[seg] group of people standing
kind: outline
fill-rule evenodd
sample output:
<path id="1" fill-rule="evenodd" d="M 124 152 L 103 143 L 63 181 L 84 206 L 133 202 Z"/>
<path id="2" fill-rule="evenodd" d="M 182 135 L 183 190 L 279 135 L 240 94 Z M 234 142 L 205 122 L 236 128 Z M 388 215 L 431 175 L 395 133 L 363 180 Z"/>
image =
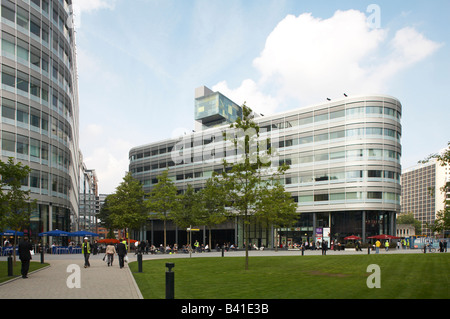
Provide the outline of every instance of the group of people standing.
<path id="1" fill-rule="evenodd" d="M 108 267 L 113 265 L 114 255 L 117 254 L 119 258 L 119 264 L 120 268 L 124 268 L 125 259 L 127 252 L 127 245 L 125 240 L 120 239 L 118 244 L 115 245 L 111 244 L 107 244 L 105 255 L 103 259 L 107 262 Z M 84 257 L 84 268 L 90 267 L 89 259 L 91 252 L 91 246 L 89 242 L 87 237 L 85 237 L 83 242 L 81 246 L 82 250 L 82 253 Z"/>

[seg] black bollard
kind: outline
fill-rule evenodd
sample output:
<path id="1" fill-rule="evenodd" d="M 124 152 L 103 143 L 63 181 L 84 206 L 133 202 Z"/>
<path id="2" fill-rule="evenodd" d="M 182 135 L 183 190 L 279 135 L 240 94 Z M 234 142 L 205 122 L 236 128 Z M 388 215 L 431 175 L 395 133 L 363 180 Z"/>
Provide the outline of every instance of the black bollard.
<path id="1" fill-rule="evenodd" d="M 142 254 L 140 253 L 139 252 L 137 256 L 138 266 L 138 272 L 141 273 L 142 273 Z"/>
<path id="2" fill-rule="evenodd" d="M 224 250 L 225 250 L 223 245 L 222 248 L 222 257 L 224 257 Z"/>
<path id="3" fill-rule="evenodd" d="M 368 245 L 368 254 L 370 254 L 370 249 L 371 249 L 370 245 Z"/>
<path id="4" fill-rule="evenodd" d="M 426 253 L 426 245 L 424 245 L 424 253 Z"/>
<path id="5" fill-rule="evenodd" d="M 301 248 L 302 256 L 304 256 L 304 252 L 305 248 L 302 246 Z"/>
<path id="6" fill-rule="evenodd" d="M 166 263 L 166 267 L 168 268 L 168 271 L 166 271 L 166 299 L 174 299 L 174 272 L 171 271 L 174 266 L 174 263 Z"/>
<path id="7" fill-rule="evenodd" d="M 9 254 L 7 259 L 8 271 L 8 276 L 13 276 L 13 260 L 11 254 Z"/>
<path id="8" fill-rule="evenodd" d="M 44 247 L 41 247 L 40 250 L 40 260 L 41 264 L 44 264 Z"/>

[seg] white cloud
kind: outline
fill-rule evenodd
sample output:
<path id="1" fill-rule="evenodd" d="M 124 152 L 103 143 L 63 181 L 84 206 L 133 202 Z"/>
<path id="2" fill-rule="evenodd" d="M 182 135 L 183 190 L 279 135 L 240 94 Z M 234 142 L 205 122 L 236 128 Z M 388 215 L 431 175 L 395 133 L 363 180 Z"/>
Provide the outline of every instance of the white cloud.
<path id="1" fill-rule="evenodd" d="M 253 100 L 262 104 L 250 106 L 261 113 L 261 109 L 275 111 L 276 106 L 293 99 L 298 107 L 322 101 L 327 97 L 341 97 L 344 92 L 350 94 L 385 93 L 394 76 L 404 69 L 409 67 L 432 55 L 441 45 L 431 41 L 410 26 L 397 31 L 392 39 L 388 38 L 391 30 L 378 28 L 371 28 L 364 13 L 354 10 L 338 11 L 329 19 L 314 18 L 310 12 L 298 16 L 288 15 L 276 26 L 267 39 L 264 48 L 258 57 L 254 59 L 253 64 L 260 74 L 259 80 L 244 80 L 239 88 L 229 89 L 226 82 L 220 82 L 215 87 L 229 93 L 231 99 L 244 99 L 249 102 Z M 271 92 L 270 95 L 262 92 Z"/>
<path id="2" fill-rule="evenodd" d="M 250 79 L 247 79 L 242 82 L 241 86 L 234 90 L 229 88 L 226 81 L 219 82 L 219 83 L 212 87 L 212 91 L 218 91 L 228 97 L 233 97 L 232 100 L 239 105 L 241 105 L 245 102 L 247 106 L 260 113 L 266 114 L 270 114 L 274 112 L 278 105 L 276 100 L 272 97 L 261 92 L 258 87 L 257 83 Z"/>
<path id="3" fill-rule="evenodd" d="M 128 154 L 130 149 L 135 146 L 132 142 L 122 139 L 117 139 L 109 138 L 105 140 L 97 138 L 94 135 L 102 133 L 103 129 L 97 125 L 89 125 L 82 137 L 90 137 L 89 141 L 85 143 L 85 149 L 90 149 L 88 156 L 84 157 L 83 161 L 88 169 L 95 169 L 99 182 L 99 192 L 108 194 L 114 192 L 116 188 L 122 181 L 128 168 L 129 163 Z M 102 141 L 100 145 L 95 144 L 98 140 Z"/>

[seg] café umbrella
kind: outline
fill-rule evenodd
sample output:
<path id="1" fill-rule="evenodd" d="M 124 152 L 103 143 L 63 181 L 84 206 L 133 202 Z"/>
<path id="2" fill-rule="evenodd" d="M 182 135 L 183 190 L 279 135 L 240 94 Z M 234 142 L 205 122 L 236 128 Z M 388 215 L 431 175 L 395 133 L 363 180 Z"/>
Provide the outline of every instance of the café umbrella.
<path id="1" fill-rule="evenodd" d="M 24 235 L 24 233 L 19 231 L 10 230 L 6 230 L 2 232 L 1 231 L 0 236 L 14 236 L 23 237 Z"/>
<path id="2" fill-rule="evenodd" d="M 345 240 L 359 240 L 362 238 L 357 236 L 351 235 L 353 236 L 348 236 L 343 239 Z"/>
<path id="3" fill-rule="evenodd" d="M 80 231 L 74 232 L 70 234 L 71 236 L 88 237 L 99 237 L 99 234 L 97 234 L 92 232 L 81 230 L 83 231 Z"/>
<path id="4" fill-rule="evenodd" d="M 369 239 L 400 239 L 400 237 L 393 236 L 391 235 L 381 234 L 379 235 L 367 237 Z"/>
<path id="5" fill-rule="evenodd" d="M 71 234 L 72 233 L 59 230 L 54 230 L 50 231 L 37 234 L 40 236 L 46 236 L 63 237 L 67 237 L 71 235 Z"/>

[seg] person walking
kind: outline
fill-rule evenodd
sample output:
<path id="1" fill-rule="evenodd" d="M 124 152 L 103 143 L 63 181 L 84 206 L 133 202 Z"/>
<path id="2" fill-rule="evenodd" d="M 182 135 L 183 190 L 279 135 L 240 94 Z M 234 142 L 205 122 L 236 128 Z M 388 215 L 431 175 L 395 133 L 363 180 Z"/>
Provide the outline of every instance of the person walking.
<path id="1" fill-rule="evenodd" d="M 108 267 L 113 265 L 114 255 L 116 252 L 116 250 L 114 246 L 115 245 L 109 244 L 108 245 L 106 248 L 106 252 L 107 262 Z"/>
<path id="2" fill-rule="evenodd" d="M 91 251 L 90 243 L 88 242 L 88 238 L 86 237 L 85 236 L 84 241 L 82 244 L 82 253 L 84 257 L 85 262 L 84 264 L 84 268 L 90 267 L 89 259 Z"/>
<path id="3" fill-rule="evenodd" d="M 124 257 L 125 257 L 127 253 L 127 249 L 125 244 L 124 241 L 125 240 L 120 239 L 118 244 L 117 245 L 117 252 L 119 259 L 119 265 L 121 269 L 124 267 Z"/>
<path id="4" fill-rule="evenodd" d="M 328 242 L 326 241 L 322 241 L 322 255 L 326 255 L 326 253 L 328 246 Z"/>
<path id="5" fill-rule="evenodd" d="M 21 261 L 21 270 L 22 278 L 28 278 L 27 274 L 28 274 L 30 262 L 31 258 L 32 259 L 30 250 L 31 251 L 33 249 L 32 244 L 28 241 L 28 237 L 26 235 L 21 242 L 19 244 L 18 248 L 19 258 Z"/>
<path id="6" fill-rule="evenodd" d="M 389 249 L 389 242 L 387 239 L 385 242 L 385 247 L 386 253 Z"/>

